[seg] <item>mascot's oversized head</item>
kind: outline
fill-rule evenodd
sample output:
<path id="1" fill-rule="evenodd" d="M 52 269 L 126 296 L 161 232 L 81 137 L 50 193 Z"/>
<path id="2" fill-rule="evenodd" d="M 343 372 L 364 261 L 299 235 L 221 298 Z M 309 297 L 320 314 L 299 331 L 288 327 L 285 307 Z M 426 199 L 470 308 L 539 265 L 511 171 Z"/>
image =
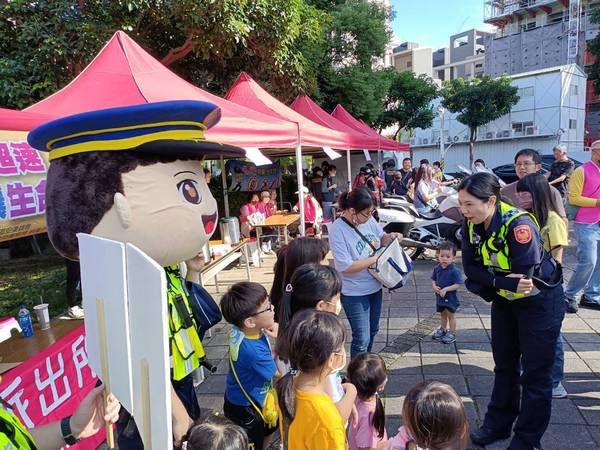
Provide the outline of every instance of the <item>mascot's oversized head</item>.
<path id="1" fill-rule="evenodd" d="M 31 131 L 27 139 L 31 146 L 41 151 L 49 151 L 51 162 L 47 178 L 47 223 L 50 240 L 59 253 L 70 259 L 79 259 L 77 233 L 87 233 L 135 245 L 164 267 L 196 256 L 214 231 L 217 223 L 217 205 L 206 184 L 200 162 L 207 157 L 222 156 L 243 156 L 244 152 L 238 148 L 204 140 L 204 131 L 218 123 L 221 109 L 210 103 L 195 101 L 171 101 L 95 111 L 62 118 L 43 125 Z"/>

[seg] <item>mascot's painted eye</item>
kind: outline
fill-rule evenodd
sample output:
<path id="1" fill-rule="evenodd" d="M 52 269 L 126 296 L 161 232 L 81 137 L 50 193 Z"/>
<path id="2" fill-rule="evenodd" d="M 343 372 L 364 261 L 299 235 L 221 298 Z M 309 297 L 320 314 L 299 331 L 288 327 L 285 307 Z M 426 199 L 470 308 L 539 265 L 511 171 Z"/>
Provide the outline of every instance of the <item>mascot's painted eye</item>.
<path id="1" fill-rule="evenodd" d="M 193 204 L 199 204 L 202 200 L 198 183 L 194 180 L 190 179 L 186 179 L 176 184 L 181 197 L 185 202 Z"/>

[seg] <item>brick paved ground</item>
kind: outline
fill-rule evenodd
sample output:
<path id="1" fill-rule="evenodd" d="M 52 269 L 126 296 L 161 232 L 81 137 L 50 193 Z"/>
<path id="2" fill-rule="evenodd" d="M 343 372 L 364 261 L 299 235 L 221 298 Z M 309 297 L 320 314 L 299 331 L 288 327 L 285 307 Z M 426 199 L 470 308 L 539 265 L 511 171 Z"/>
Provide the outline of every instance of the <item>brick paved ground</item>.
<path id="1" fill-rule="evenodd" d="M 493 363 L 490 344 L 490 305 L 465 291 L 461 291 L 461 308 L 457 313 L 457 341 L 450 345 L 432 342 L 429 335 L 439 325 L 429 279 L 435 261 L 417 260 L 414 277 L 406 287 L 391 296 L 384 295 L 384 306 L 374 351 L 381 353 L 388 363 L 389 379 L 385 394 L 386 411 L 388 418 L 388 434 L 395 434 L 401 420 L 400 416 L 404 395 L 414 384 L 425 379 L 435 379 L 451 384 L 463 398 L 471 428 L 479 426 L 485 412 L 493 381 Z M 600 315 L 600 311 L 580 310 L 578 314 L 567 315 L 563 324 L 565 343 L 565 386 L 569 394 L 569 398 L 553 401 L 551 424 L 542 441 L 544 449 L 600 449 Z M 221 410 L 227 364 L 225 359 L 227 324 L 223 323 L 215 327 L 213 335 L 206 343 L 208 358 L 219 364 L 217 373 L 209 376 L 197 388 L 201 407 Z M 261 268 L 252 268 L 252 279 L 270 287 L 273 259 L 267 259 Z M 225 284 L 246 278 L 245 272 L 239 268 L 223 272 L 218 281 Z M 566 253 L 566 277 L 570 277 L 574 251 L 571 247 Z M 506 448 L 507 440 L 487 448 L 494 449 Z M 214 286 L 209 288 L 214 294 Z"/>

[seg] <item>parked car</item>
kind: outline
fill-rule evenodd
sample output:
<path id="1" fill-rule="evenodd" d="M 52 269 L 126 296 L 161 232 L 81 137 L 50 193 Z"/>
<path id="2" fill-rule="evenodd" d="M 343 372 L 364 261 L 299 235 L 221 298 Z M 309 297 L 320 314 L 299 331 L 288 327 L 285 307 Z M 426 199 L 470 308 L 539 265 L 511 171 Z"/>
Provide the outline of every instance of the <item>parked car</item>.
<path id="1" fill-rule="evenodd" d="M 518 180 L 516 173 L 515 168 L 513 163 L 498 166 L 492 169 L 493 173 L 495 174 L 505 182 L 508 184 Z M 553 155 L 541 155 L 542 163 L 542 168 L 540 172 L 545 176 L 550 173 L 550 168 L 555 159 Z M 575 168 L 579 167 L 582 163 L 572 158 L 569 158 L 575 163 Z"/>

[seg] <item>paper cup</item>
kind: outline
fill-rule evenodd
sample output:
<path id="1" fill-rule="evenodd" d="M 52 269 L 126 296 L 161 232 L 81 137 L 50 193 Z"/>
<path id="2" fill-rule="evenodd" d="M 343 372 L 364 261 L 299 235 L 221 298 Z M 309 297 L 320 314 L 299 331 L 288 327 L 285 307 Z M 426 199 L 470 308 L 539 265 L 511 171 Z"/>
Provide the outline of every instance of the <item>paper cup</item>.
<path id="1" fill-rule="evenodd" d="M 42 330 L 49 329 L 50 327 L 50 320 L 49 315 L 48 304 L 45 303 L 34 306 L 34 309 L 39 323 Z"/>

